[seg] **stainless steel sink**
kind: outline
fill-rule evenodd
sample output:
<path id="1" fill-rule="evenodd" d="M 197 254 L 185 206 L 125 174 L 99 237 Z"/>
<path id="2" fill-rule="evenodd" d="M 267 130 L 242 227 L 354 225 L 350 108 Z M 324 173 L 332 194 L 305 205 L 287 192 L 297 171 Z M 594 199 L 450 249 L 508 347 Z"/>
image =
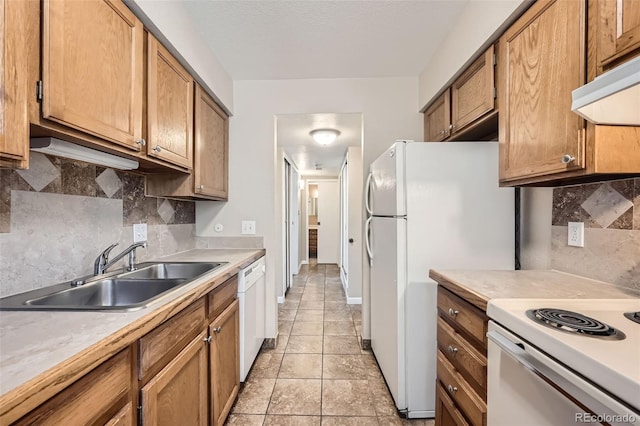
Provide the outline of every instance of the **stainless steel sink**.
<path id="1" fill-rule="evenodd" d="M 102 280 L 71 288 L 45 296 L 25 301 L 25 305 L 48 307 L 54 306 L 59 308 L 78 309 L 92 308 L 97 309 L 119 309 L 136 307 L 157 297 L 168 291 L 185 283 L 187 279 L 134 279 L 117 278 Z"/>
<path id="2" fill-rule="evenodd" d="M 149 262 L 137 265 L 137 270 L 112 272 L 85 280 L 77 280 L 31 291 L 0 299 L 0 310 L 70 310 L 99 311 L 130 311 L 144 308 L 155 299 L 192 281 L 198 277 L 223 265 L 225 263 L 181 262 Z"/>
<path id="3" fill-rule="evenodd" d="M 118 276 L 124 278 L 137 278 L 160 279 L 190 279 L 201 275 L 220 265 L 219 263 L 155 263 L 151 264 L 144 264 L 138 265 L 137 269 L 131 272 L 124 273 Z"/>

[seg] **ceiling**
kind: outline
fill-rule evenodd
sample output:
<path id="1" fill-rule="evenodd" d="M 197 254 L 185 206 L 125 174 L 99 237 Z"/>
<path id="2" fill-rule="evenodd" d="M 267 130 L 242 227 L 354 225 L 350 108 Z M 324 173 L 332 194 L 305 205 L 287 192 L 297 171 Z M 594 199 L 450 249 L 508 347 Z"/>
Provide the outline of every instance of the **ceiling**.
<path id="1" fill-rule="evenodd" d="M 262 80 L 328 78 L 371 78 L 409 76 L 416 77 L 424 70 L 441 42 L 445 39 L 469 0 L 191 0 L 184 3 L 191 16 L 196 29 L 233 80 Z M 362 137 L 362 114 L 297 114 L 277 116 L 277 143 L 297 165 L 301 172 L 310 176 L 337 176 L 348 146 L 360 146 Z M 338 129 L 342 133 L 331 147 L 323 147 L 314 143 L 308 132 L 321 126 Z M 323 170 L 315 170 L 315 164 L 320 164 Z"/>
<path id="2" fill-rule="evenodd" d="M 357 113 L 343 114 L 328 113 L 324 114 L 300 114 L 280 115 L 276 116 L 276 127 L 277 145 L 284 150 L 287 155 L 295 164 L 302 176 L 338 176 L 342 164 L 349 146 L 361 146 L 362 136 L 362 114 Z M 341 133 L 331 145 L 323 146 L 316 143 L 310 135 L 310 131 L 319 128 L 330 128 L 339 130 Z"/>

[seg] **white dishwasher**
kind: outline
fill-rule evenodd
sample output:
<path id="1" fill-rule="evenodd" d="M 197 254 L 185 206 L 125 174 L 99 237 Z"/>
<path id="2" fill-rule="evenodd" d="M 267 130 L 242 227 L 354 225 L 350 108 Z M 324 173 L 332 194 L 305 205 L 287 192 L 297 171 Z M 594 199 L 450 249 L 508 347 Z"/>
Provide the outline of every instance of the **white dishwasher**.
<path id="1" fill-rule="evenodd" d="M 265 257 L 263 256 L 246 268 L 239 271 L 238 286 L 238 290 L 240 325 L 240 381 L 244 382 L 247 375 L 260 349 L 265 338 Z"/>

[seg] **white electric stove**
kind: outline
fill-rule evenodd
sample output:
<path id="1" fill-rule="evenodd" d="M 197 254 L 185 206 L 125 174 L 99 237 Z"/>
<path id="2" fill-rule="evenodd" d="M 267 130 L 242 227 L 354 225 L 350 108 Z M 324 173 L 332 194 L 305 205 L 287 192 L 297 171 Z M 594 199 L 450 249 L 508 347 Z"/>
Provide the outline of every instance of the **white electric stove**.
<path id="1" fill-rule="evenodd" d="M 489 348 L 488 371 L 488 426 L 511 425 L 514 418 L 522 419 L 520 425 L 550 425 L 557 426 L 581 423 L 599 423 L 617 425 L 640 425 L 640 324 L 631 319 L 640 320 L 640 299 L 492 299 L 488 305 L 487 314 L 491 318 L 488 336 Z"/>

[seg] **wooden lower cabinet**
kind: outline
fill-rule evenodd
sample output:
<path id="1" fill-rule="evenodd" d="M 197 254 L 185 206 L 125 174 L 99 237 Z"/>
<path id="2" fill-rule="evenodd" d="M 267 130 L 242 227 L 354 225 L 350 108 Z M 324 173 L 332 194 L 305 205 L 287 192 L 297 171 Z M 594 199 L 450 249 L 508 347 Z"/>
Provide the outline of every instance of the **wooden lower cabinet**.
<path id="1" fill-rule="evenodd" d="M 239 303 L 236 299 L 209 325 L 209 334 L 212 338 L 210 350 L 211 410 L 211 426 L 222 426 L 225 421 L 238 393 L 240 381 L 239 364 Z"/>
<path id="2" fill-rule="evenodd" d="M 204 330 L 162 370 L 141 389 L 142 425 L 207 425 L 207 394 L 208 382 L 207 355 L 207 334 Z"/>
<path id="3" fill-rule="evenodd" d="M 131 381 L 132 351 L 127 348 L 111 358 L 22 418 L 14 424 L 19 425 L 81 425 L 105 423 L 115 419 L 121 414 L 122 422 L 113 424 L 126 425 L 126 416 L 132 419 L 131 388 Z"/>
<path id="4" fill-rule="evenodd" d="M 133 406 L 131 402 L 129 402 L 114 416 L 110 420 L 106 422 L 105 426 L 132 426 L 134 423 L 133 410 Z"/>
<path id="5" fill-rule="evenodd" d="M 309 229 L 309 256 L 312 257 L 317 257 L 317 236 L 318 232 L 317 229 Z"/>
<path id="6" fill-rule="evenodd" d="M 487 353 L 486 334 L 488 319 L 485 312 L 449 290 L 438 286 L 438 320 L 437 337 L 438 347 L 437 364 L 436 425 L 464 425 L 487 426 Z"/>

